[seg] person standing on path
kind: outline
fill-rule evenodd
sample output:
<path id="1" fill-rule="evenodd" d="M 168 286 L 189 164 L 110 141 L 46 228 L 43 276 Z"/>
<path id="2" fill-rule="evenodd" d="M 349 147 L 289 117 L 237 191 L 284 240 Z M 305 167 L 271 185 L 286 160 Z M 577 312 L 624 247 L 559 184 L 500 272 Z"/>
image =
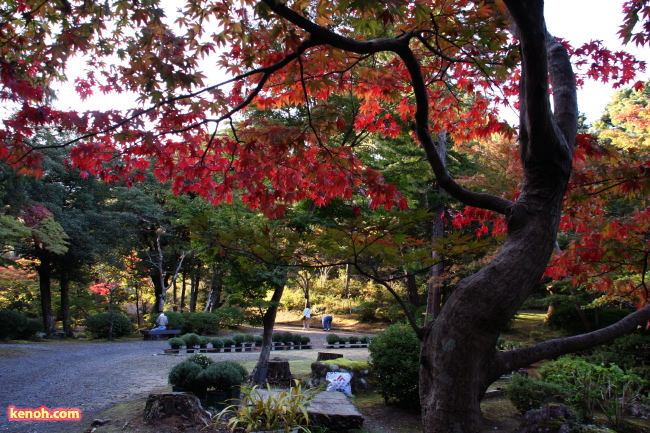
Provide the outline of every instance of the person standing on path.
<path id="1" fill-rule="evenodd" d="M 311 313 L 311 311 L 309 307 L 309 303 L 307 305 L 303 311 L 303 319 L 302 317 L 303 325 L 303 329 L 308 330 L 310 329 Z"/>
<path id="2" fill-rule="evenodd" d="M 324 315 L 322 319 L 322 323 L 324 331 L 330 331 L 331 329 L 331 325 L 333 318 L 331 315 Z"/>

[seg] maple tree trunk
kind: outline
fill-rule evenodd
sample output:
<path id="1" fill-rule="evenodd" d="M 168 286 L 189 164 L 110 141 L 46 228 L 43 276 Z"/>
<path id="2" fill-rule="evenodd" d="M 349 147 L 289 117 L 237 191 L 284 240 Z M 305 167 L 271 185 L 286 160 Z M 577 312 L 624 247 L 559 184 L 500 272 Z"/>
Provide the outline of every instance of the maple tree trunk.
<path id="1" fill-rule="evenodd" d="M 276 287 L 270 301 L 271 304 L 264 314 L 263 319 L 263 340 L 260 355 L 254 371 L 258 371 L 261 369 L 268 369 L 268 366 L 270 358 L 270 353 L 272 346 L 272 336 L 278 308 L 285 286 L 281 285 Z"/>
<path id="2" fill-rule="evenodd" d="M 69 275 L 66 269 L 63 269 L 61 273 L 60 284 L 60 289 L 61 297 L 60 302 L 61 306 L 62 318 L 63 331 L 67 337 L 72 337 L 72 333 L 70 313 L 70 307 L 69 290 L 70 282 Z"/>
<path id="3" fill-rule="evenodd" d="M 39 283 L 41 308 L 44 330 L 45 334 L 49 337 L 52 334 L 54 326 L 54 319 L 52 307 L 51 290 L 51 276 L 52 268 L 46 253 L 41 259 L 41 263 L 36 267 L 39 277 Z"/>

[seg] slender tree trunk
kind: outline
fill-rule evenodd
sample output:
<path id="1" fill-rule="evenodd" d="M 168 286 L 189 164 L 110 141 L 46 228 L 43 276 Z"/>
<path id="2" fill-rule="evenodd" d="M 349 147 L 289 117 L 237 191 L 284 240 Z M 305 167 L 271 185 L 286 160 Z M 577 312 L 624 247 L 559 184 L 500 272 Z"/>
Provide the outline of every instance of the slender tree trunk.
<path id="1" fill-rule="evenodd" d="M 412 305 L 419 307 L 420 303 L 416 279 L 415 275 L 405 270 L 405 277 L 407 293 L 408 302 Z"/>
<path id="2" fill-rule="evenodd" d="M 262 369 L 267 369 L 270 357 L 270 353 L 272 346 L 272 336 L 278 308 L 285 286 L 283 283 L 282 285 L 276 287 L 270 301 L 271 304 L 263 316 L 263 340 L 260 355 L 254 373 Z"/>
<path id="3" fill-rule="evenodd" d="M 434 263 L 430 268 L 427 297 L 427 306 L 426 310 L 425 323 L 439 316 L 442 303 L 442 277 L 444 269 L 444 264 L 441 256 L 438 252 L 434 250 L 431 255 Z M 433 218 L 431 225 L 432 230 L 431 239 L 433 245 L 444 236 L 444 216 L 445 208 L 443 198 L 445 191 L 441 186 L 437 185 L 434 190 L 437 195 L 437 201 L 432 210 Z M 438 145 L 436 149 L 440 159 L 445 167 L 447 158 L 446 137 L 446 133 L 442 132 L 439 136 Z"/>
<path id="4" fill-rule="evenodd" d="M 39 284 L 42 316 L 43 320 L 43 325 L 46 336 L 51 336 L 54 328 L 54 319 L 52 306 L 51 285 L 51 278 L 52 268 L 51 263 L 47 254 L 43 254 L 40 263 L 37 267 L 37 271 L 39 276 Z"/>
<path id="5" fill-rule="evenodd" d="M 141 325 L 140 304 L 140 292 L 139 285 L 136 283 L 134 286 L 135 294 L 136 314 L 137 325 L 138 327 Z"/>
<path id="6" fill-rule="evenodd" d="M 62 317 L 63 331 L 67 337 L 72 337 L 72 331 L 70 313 L 70 300 L 69 293 L 70 285 L 69 272 L 65 268 L 61 270 L 60 284 L 60 288 L 61 300 L 60 298 Z"/>
<path id="7" fill-rule="evenodd" d="M 350 295 L 350 270 L 349 272 L 350 265 L 346 263 L 345 272 L 345 289 L 349 307 L 349 313 L 352 314 L 352 309 Z"/>
<path id="8" fill-rule="evenodd" d="M 186 284 L 186 274 L 184 271 L 182 275 L 181 293 L 180 306 L 181 312 L 183 312 L 185 307 Z"/>

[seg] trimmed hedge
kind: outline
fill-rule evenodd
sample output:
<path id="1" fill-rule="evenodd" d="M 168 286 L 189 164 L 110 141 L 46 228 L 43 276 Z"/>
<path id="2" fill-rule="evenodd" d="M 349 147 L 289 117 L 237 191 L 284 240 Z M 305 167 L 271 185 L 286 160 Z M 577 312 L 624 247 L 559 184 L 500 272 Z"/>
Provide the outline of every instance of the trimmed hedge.
<path id="1" fill-rule="evenodd" d="M 91 333 L 100 338 L 107 338 L 110 324 L 110 313 L 100 313 L 86 318 L 84 324 L 86 331 Z M 133 327 L 130 319 L 123 315 L 118 313 L 113 313 L 113 337 L 118 338 L 130 334 Z"/>
<path id="2" fill-rule="evenodd" d="M 8 338 L 13 339 L 20 338 L 23 334 L 27 326 L 27 320 L 24 315 L 18 312 L 10 310 L 0 310 L 0 339 L 4 339 Z"/>

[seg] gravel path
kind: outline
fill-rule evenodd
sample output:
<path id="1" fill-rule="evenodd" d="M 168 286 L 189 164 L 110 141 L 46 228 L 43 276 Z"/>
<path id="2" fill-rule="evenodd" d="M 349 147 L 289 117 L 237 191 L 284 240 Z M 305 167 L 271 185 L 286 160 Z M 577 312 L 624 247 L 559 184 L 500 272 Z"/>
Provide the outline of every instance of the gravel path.
<path id="1" fill-rule="evenodd" d="M 114 342 L 52 341 L 23 344 L 0 344 L 0 432 L 35 433 L 70 431 L 70 422 L 9 422 L 7 416 L 7 407 L 12 406 L 19 408 L 37 408 L 45 405 L 48 409 L 63 408 L 80 408 L 86 422 L 96 412 L 136 397 L 159 391 L 167 386 L 167 376 L 170 369 L 186 355 L 164 356 L 162 351 L 169 347 L 165 340 L 155 341 L 140 341 Z M 294 327 L 276 326 L 277 331 L 287 330 L 310 336 L 315 350 L 279 352 L 280 357 L 290 356 L 315 361 L 317 351 L 325 341 L 325 334 L 322 330 L 311 328 L 310 333 Z M 228 354 L 210 354 L 217 359 L 256 360 L 260 352 L 245 352 Z M 256 329 L 245 332 L 262 333 Z M 351 334 L 346 332 L 336 332 L 340 334 Z M 363 349 L 351 349 L 358 352 Z"/>

